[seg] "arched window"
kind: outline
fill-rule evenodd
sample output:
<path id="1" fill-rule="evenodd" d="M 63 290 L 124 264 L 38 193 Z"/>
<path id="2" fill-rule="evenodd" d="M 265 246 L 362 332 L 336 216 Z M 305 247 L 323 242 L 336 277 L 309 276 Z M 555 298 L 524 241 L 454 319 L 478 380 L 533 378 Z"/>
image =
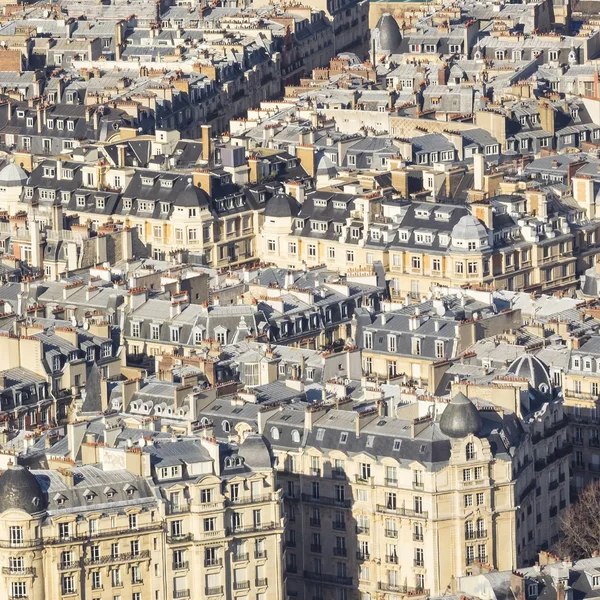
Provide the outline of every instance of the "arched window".
<path id="1" fill-rule="evenodd" d="M 200 422 L 202 426 L 207 426 L 209 422 L 208 418 L 207 417 L 203 417 Z"/>
<path id="2" fill-rule="evenodd" d="M 484 519 L 479 518 L 477 521 L 476 527 L 478 536 L 481 537 L 485 535 L 485 523 Z"/>
<path id="3" fill-rule="evenodd" d="M 277 427 L 272 427 L 271 430 L 271 438 L 274 440 L 278 440 L 280 435 Z"/>
<path id="4" fill-rule="evenodd" d="M 467 540 L 475 538 L 474 537 L 474 531 L 473 522 L 468 520 L 465 524 L 465 537 Z"/>
<path id="5" fill-rule="evenodd" d="M 231 427 L 230 423 L 226 420 L 223 420 L 222 423 L 222 428 L 224 432 L 230 432 L 231 428 Z"/>
<path id="6" fill-rule="evenodd" d="M 297 430 L 293 430 L 292 433 L 292 441 L 295 443 L 299 443 L 300 441 L 300 435 L 298 431 Z"/>
<path id="7" fill-rule="evenodd" d="M 467 443 L 465 451 L 466 455 L 466 460 L 474 460 L 476 457 L 476 453 L 475 446 L 473 442 L 468 442 L 470 443 Z"/>

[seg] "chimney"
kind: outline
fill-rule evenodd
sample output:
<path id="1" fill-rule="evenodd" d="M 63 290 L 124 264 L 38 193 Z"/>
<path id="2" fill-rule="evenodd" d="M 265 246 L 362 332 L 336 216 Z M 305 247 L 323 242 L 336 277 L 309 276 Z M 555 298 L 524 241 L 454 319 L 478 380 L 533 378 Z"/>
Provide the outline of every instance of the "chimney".
<path id="1" fill-rule="evenodd" d="M 525 581 L 523 575 L 517 571 L 513 571 L 511 575 L 510 584 L 510 589 L 514 596 L 515 600 L 526 600 L 525 585 Z"/>
<path id="2" fill-rule="evenodd" d="M 485 160 L 483 153 L 478 153 L 473 156 L 474 164 L 474 186 L 475 190 L 482 191 L 484 190 Z"/>
<path id="3" fill-rule="evenodd" d="M 1 373 L 0 371 L 0 389 L 2 389 L 6 388 L 7 381 L 6 372 L 2 371 Z"/>
<path id="4" fill-rule="evenodd" d="M 288 271 L 285 278 L 285 289 L 289 289 L 293 287 L 294 283 L 294 276 L 292 271 Z"/>
<path id="5" fill-rule="evenodd" d="M 93 112 L 93 116 L 92 114 L 93 120 L 93 125 L 94 131 L 98 131 L 99 125 L 99 115 L 97 107 Z"/>
<path id="6" fill-rule="evenodd" d="M 117 147 L 117 166 L 121 168 L 125 166 L 125 156 L 126 144 L 118 144 Z"/>
<path id="7" fill-rule="evenodd" d="M 42 125 L 41 110 L 41 106 L 39 102 L 38 102 L 36 106 L 36 112 L 37 130 L 38 134 L 42 134 Z"/>
<path id="8" fill-rule="evenodd" d="M 307 173 L 311 177 L 315 177 L 315 158 L 314 160 L 315 153 L 313 145 L 299 145 L 296 149 L 296 154 L 300 161 L 302 167 Z"/>
<path id="9" fill-rule="evenodd" d="M 210 172 L 207 168 L 193 172 L 193 184 L 196 185 L 206 192 L 208 196 L 212 197 L 212 177 Z"/>
<path id="10" fill-rule="evenodd" d="M 249 182 L 255 184 L 260 183 L 260 179 L 261 179 L 259 171 L 259 159 L 258 155 L 250 155 L 248 159 L 249 171 Z"/>
<path id="11" fill-rule="evenodd" d="M 210 163 L 212 155 L 211 140 L 211 125 L 201 125 L 202 137 L 202 159 Z"/>

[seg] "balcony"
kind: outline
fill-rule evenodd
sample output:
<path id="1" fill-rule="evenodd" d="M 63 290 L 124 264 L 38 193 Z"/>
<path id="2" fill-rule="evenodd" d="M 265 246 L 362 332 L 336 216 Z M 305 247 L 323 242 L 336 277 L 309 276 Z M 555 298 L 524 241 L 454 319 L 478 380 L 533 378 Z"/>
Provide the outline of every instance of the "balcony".
<path id="1" fill-rule="evenodd" d="M 309 580 L 327 584 L 337 585 L 352 586 L 353 582 L 353 577 L 330 575 L 312 571 L 304 570 L 304 577 Z"/>
<path id="2" fill-rule="evenodd" d="M 89 557 L 84 559 L 83 564 L 86 566 L 100 565 L 118 562 L 119 563 L 146 559 L 150 558 L 150 550 L 145 550 L 135 553 L 124 553 L 111 555 L 107 555 L 99 557 Z"/>
<path id="3" fill-rule="evenodd" d="M 141 533 L 164 531 L 164 524 L 154 524 L 135 528 L 124 527 L 116 528 L 111 528 L 93 533 L 85 532 L 87 533 L 65 537 L 50 537 L 29 542 L 16 544 L 11 544 L 7 541 L 8 546 L 3 546 L 4 542 L 0 541 L 0 547 L 35 547 L 44 544 L 48 545 L 71 544 L 77 541 L 89 541 L 98 540 L 106 538 L 118 538 L 122 536 L 135 536 Z"/>
<path id="4" fill-rule="evenodd" d="M 417 533 L 413 532 L 413 541 L 422 542 L 424 541 L 424 535 L 421 533 Z"/>
<path id="5" fill-rule="evenodd" d="M 69 561 L 65 562 L 62 562 L 58 564 L 58 569 L 61 570 L 71 570 L 79 568 L 79 561 Z"/>
<path id="6" fill-rule="evenodd" d="M 321 469 L 319 468 L 311 468 L 310 471 L 310 475 L 316 477 L 320 477 L 321 475 Z"/>
<path id="7" fill-rule="evenodd" d="M 190 542 L 193 540 L 193 535 L 191 532 L 186 534 L 180 534 L 167 536 L 167 544 L 176 544 Z"/>
<path id="8" fill-rule="evenodd" d="M 386 529 L 385 532 L 385 536 L 391 538 L 397 538 L 398 536 L 398 531 L 394 529 Z"/>
<path id="9" fill-rule="evenodd" d="M 310 518 L 309 522 L 311 527 L 321 527 L 321 521 L 320 519 Z"/>
<path id="10" fill-rule="evenodd" d="M 189 563 L 188 561 L 185 561 L 181 562 L 174 562 L 173 565 L 173 570 L 187 570 L 189 567 Z"/>
<path id="11" fill-rule="evenodd" d="M 296 541 L 294 540 L 285 540 L 285 543 L 286 547 L 293 548 L 297 547 L 296 546 Z"/>
<path id="12" fill-rule="evenodd" d="M 478 530 L 476 531 L 465 531 L 465 540 L 469 540 L 480 539 L 487 537 L 487 530 Z"/>
<path id="13" fill-rule="evenodd" d="M 340 547 L 334 546 L 333 548 L 333 552 L 334 556 L 346 557 L 347 555 L 347 549 L 344 547 Z"/>
<path id="14" fill-rule="evenodd" d="M 468 566 L 473 564 L 478 563 L 486 565 L 488 564 L 488 559 L 487 555 L 480 555 L 482 556 L 474 557 L 467 557 L 466 560 L 466 565 Z"/>
<path id="15" fill-rule="evenodd" d="M 345 531 L 346 529 L 346 525 L 345 521 L 333 521 L 332 523 L 332 527 L 334 530 Z"/>
<path id="16" fill-rule="evenodd" d="M 394 564 L 398 564 L 398 556 L 396 555 L 386 555 L 386 563 Z"/>
<path id="17" fill-rule="evenodd" d="M 428 516 L 428 511 L 417 511 L 409 509 L 402 507 L 391 507 L 384 505 L 377 505 L 377 512 L 399 516 L 402 516 L 418 518 L 422 518 L 426 519 Z"/>
<path id="18" fill-rule="evenodd" d="M 275 495 L 270 493 L 257 496 L 243 496 L 232 499 L 226 499 L 224 503 L 228 506 L 234 506 L 252 504 L 263 503 L 272 501 Z"/>
<path id="19" fill-rule="evenodd" d="M 368 526 L 357 526 L 356 529 L 356 533 L 359 534 L 369 534 L 370 532 L 370 527 Z"/>
<path id="20" fill-rule="evenodd" d="M 255 586 L 258 587 L 265 587 L 268 585 L 268 581 L 267 578 L 257 578 L 255 581 Z"/>
<path id="21" fill-rule="evenodd" d="M 208 596 L 212 596 L 219 595 L 223 594 L 223 586 L 219 586 L 215 587 L 205 588 L 205 595 Z"/>
<path id="22" fill-rule="evenodd" d="M 234 590 L 240 590 L 249 589 L 250 587 L 250 581 L 248 580 L 246 581 L 242 581 L 234 582 L 233 585 Z"/>
<path id="23" fill-rule="evenodd" d="M 26 576 L 36 576 L 36 571 L 35 567 L 2 567 L 2 575 L 17 576 L 21 577 Z"/>
<path id="24" fill-rule="evenodd" d="M 254 556 L 255 559 L 266 559 L 267 557 L 267 552 L 266 550 L 263 550 L 259 551 L 255 551 Z"/>
<path id="25" fill-rule="evenodd" d="M 362 561 L 369 560 L 370 560 L 370 554 L 368 553 L 357 551 L 356 556 L 358 560 L 364 560 Z"/>
<path id="26" fill-rule="evenodd" d="M 424 488 L 424 483 L 422 482 L 413 481 L 412 484 L 413 489 L 418 490 L 423 490 Z"/>
<path id="27" fill-rule="evenodd" d="M 315 497 L 309 494 L 302 493 L 302 501 L 307 503 L 323 505 L 328 506 L 336 506 L 346 508 L 348 508 L 352 505 L 350 500 L 327 497 L 319 496 L 321 497 Z"/>
<path id="28" fill-rule="evenodd" d="M 319 544 L 311 544 L 310 547 L 311 552 L 316 553 L 321 553 L 322 551 L 322 546 Z"/>
<path id="29" fill-rule="evenodd" d="M 374 477 L 368 476 L 356 475 L 355 478 L 356 483 L 367 485 L 371 485 L 373 482 Z"/>
<path id="30" fill-rule="evenodd" d="M 343 469 L 339 469 L 333 468 L 332 471 L 332 478 L 337 479 L 346 479 L 347 477 L 346 473 Z"/>
<path id="31" fill-rule="evenodd" d="M 425 596 L 429 596 L 429 590 L 422 588 L 414 588 L 404 585 L 399 585 L 401 584 L 379 582 L 378 587 L 381 591 L 397 593 L 415 596 L 421 595 Z"/>
<path id="32" fill-rule="evenodd" d="M 187 504 L 166 504 L 166 514 L 169 515 L 182 514 L 187 513 L 191 511 L 191 505 L 186 503 Z"/>
<path id="33" fill-rule="evenodd" d="M 420 568 L 424 567 L 424 560 L 422 559 L 414 559 L 413 563 L 414 565 L 414 567 L 418 567 Z"/>
<path id="34" fill-rule="evenodd" d="M 210 559 L 205 559 L 204 564 L 205 567 L 209 568 L 214 567 L 218 567 L 222 566 L 222 559 L 220 558 L 214 558 Z"/>
<path id="35" fill-rule="evenodd" d="M 389 487 L 397 487 L 398 485 L 398 480 L 395 478 L 385 478 L 385 485 Z"/>
<path id="36" fill-rule="evenodd" d="M 232 556 L 232 562 L 241 562 L 248 561 L 249 559 L 249 553 L 244 553 L 246 554 L 236 554 Z"/>

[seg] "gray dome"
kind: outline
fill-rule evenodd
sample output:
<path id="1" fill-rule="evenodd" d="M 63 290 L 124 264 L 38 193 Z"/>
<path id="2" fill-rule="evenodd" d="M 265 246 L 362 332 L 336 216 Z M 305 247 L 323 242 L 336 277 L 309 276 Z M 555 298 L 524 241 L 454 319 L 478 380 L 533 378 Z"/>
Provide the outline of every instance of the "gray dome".
<path id="1" fill-rule="evenodd" d="M 458 241 L 478 240 L 482 238 L 487 238 L 487 232 L 485 226 L 475 217 L 469 214 L 462 217 L 454 227 L 451 234 L 453 242 Z"/>
<path id="2" fill-rule="evenodd" d="M 10 162 L 0 170 L 0 185 L 4 187 L 15 187 L 24 185 L 28 179 L 28 175 L 20 166 L 13 162 Z"/>
<path id="3" fill-rule="evenodd" d="M 252 469 L 270 469 L 272 464 L 270 452 L 269 451 L 262 436 L 258 434 L 248 434 L 244 441 L 239 447 L 238 455 L 244 458 L 245 464 Z"/>
<path id="4" fill-rule="evenodd" d="M 317 153 L 316 159 L 317 158 L 315 166 L 317 176 L 327 176 L 331 178 L 335 177 L 339 174 L 337 168 L 333 162 L 326 154 L 322 153 Z"/>
<path id="5" fill-rule="evenodd" d="M 519 378 L 526 379 L 532 388 L 546 395 L 551 395 L 553 386 L 550 377 L 548 368 L 540 359 L 533 355 L 529 354 L 524 354 L 514 360 L 507 370 L 509 374 Z"/>
<path id="6" fill-rule="evenodd" d="M 204 206 L 208 204 L 208 197 L 205 191 L 200 188 L 201 187 L 196 186 L 190 181 L 181 192 L 176 195 L 175 204 L 182 207 L 193 207 Z"/>
<path id="7" fill-rule="evenodd" d="M 10 509 L 14 509 L 21 510 L 29 514 L 35 514 L 42 510 L 44 503 L 44 495 L 41 487 L 35 476 L 28 470 L 20 466 L 12 466 L 0 476 L 0 513 Z"/>
<path id="8" fill-rule="evenodd" d="M 269 217 L 296 217 L 300 209 L 300 205 L 296 199 L 280 190 L 267 202 L 264 213 L 264 216 Z"/>
<path id="9" fill-rule="evenodd" d="M 390 13 L 384 13 L 380 18 L 375 28 L 379 33 L 379 49 L 386 54 L 390 54 L 397 50 L 401 43 L 402 39 L 400 29 L 397 22 Z"/>
<path id="10" fill-rule="evenodd" d="M 481 418 L 477 409 L 471 401 L 463 393 L 459 392 L 452 399 L 443 412 L 439 422 L 440 429 L 446 436 L 454 438 L 463 438 L 470 434 L 476 435 L 480 430 L 482 423 Z"/>

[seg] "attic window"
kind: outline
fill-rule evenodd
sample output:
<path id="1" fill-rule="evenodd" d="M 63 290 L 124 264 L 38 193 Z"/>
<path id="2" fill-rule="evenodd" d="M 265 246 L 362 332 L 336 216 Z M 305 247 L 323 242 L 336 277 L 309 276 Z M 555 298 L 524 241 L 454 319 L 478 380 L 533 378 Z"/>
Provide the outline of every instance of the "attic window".
<path id="1" fill-rule="evenodd" d="M 161 202 L 160 205 L 160 209 L 161 213 L 168 213 L 169 211 L 169 204 L 165 202 Z"/>
<path id="2" fill-rule="evenodd" d="M 373 435 L 369 435 L 367 438 L 366 447 L 368 448 L 372 448 L 374 443 L 375 436 Z"/>
<path id="3" fill-rule="evenodd" d="M 314 204 L 316 206 L 323 207 L 327 207 L 327 200 L 325 199 L 315 199 Z"/>
<path id="4" fill-rule="evenodd" d="M 142 177 L 141 180 L 142 185 L 152 186 L 154 182 L 152 178 L 148 177 Z"/>
<path id="5" fill-rule="evenodd" d="M 399 451 L 401 447 L 401 440 L 394 440 L 393 449 L 393 451 Z"/>
<path id="6" fill-rule="evenodd" d="M 316 439 L 317 441 L 321 441 L 324 439 L 325 429 L 321 428 L 320 427 L 317 431 Z"/>
<path id="7" fill-rule="evenodd" d="M 340 436 L 340 444 L 345 444 L 347 441 L 348 437 L 348 433 L 346 432 L 342 432 Z"/>
<path id="8" fill-rule="evenodd" d="M 161 187 L 168 188 L 172 188 L 173 186 L 173 181 L 169 179 L 165 179 L 161 180 Z"/>
<path id="9" fill-rule="evenodd" d="M 420 448 L 420 453 L 425 453 L 426 449 L 426 445 L 421 445 Z"/>

